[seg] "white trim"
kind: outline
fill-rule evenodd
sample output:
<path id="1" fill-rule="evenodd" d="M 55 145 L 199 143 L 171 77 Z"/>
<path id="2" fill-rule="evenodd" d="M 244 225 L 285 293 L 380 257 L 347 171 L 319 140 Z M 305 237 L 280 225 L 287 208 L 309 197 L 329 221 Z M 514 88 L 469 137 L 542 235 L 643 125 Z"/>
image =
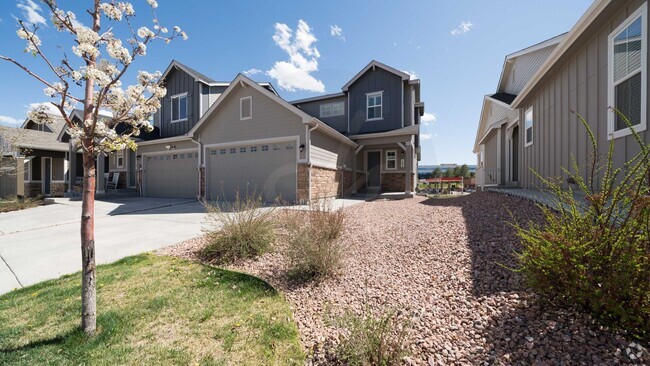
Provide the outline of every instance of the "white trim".
<path id="1" fill-rule="evenodd" d="M 647 130 L 647 88 L 648 70 L 647 63 L 648 31 L 647 2 L 645 2 L 613 31 L 608 35 L 608 66 L 607 70 L 608 74 L 608 83 L 607 87 L 608 101 L 608 105 L 612 107 L 616 107 L 615 94 L 615 88 L 622 83 L 639 73 L 641 74 L 641 111 L 639 124 L 633 126 L 636 133 Z M 613 81 L 614 68 L 614 63 L 613 40 L 617 35 L 639 18 L 641 19 L 642 26 L 641 33 L 641 62 L 640 69 L 629 74 L 617 82 Z M 615 130 L 616 112 L 612 111 L 608 113 L 607 124 L 608 140 L 614 139 L 633 134 L 629 127 L 619 130 Z"/>
<path id="2" fill-rule="evenodd" d="M 373 59 L 370 63 L 359 72 L 349 81 L 342 87 L 342 92 L 347 92 L 350 86 L 355 82 L 370 69 L 376 70 L 375 69 L 377 66 L 384 70 L 391 73 L 401 77 L 402 81 L 407 81 L 410 79 L 410 75 L 391 67 L 384 64 Z"/>
<path id="3" fill-rule="evenodd" d="M 183 136 L 176 136 L 165 138 L 152 140 L 136 142 L 138 146 L 144 146 L 155 145 L 169 142 L 173 142 L 190 141 L 191 139 L 190 137 L 186 135 L 181 135 Z"/>
<path id="4" fill-rule="evenodd" d="M 240 120 L 248 120 L 252 119 L 253 115 L 252 96 L 246 96 L 248 97 L 244 97 L 240 98 L 239 102 Z M 244 110 L 243 109 L 243 104 L 245 100 L 249 100 L 250 101 L 249 108 L 249 114 L 251 114 L 247 117 L 244 117 L 243 114 Z"/>
<path id="5" fill-rule="evenodd" d="M 125 159 L 124 154 L 124 150 L 117 150 L 115 156 L 115 164 L 116 168 L 121 169 L 125 168 L 124 167 Z M 120 154 L 122 159 L 121 164 L 119 163 L 120 161 Z"/>
<path id="6" fill-rule="evenodd" d="M 414 135 L 418 134 L 419 130 L 419 125 L 411 125 L 413 126 L 408 126 L 400 129 L 384 132 L 370 133 L 366 134 L 356 135 L 349 136 L 350 139 L 364 139 L 373 138 L 386 137 Z"/>
<path id="7" fill-rule="evenodd" d="M 524 115 L 524 143 L 525 141 L 524 147 L 528 147 L 532 145 L 533 145 L 535 138 L 534 131 L 535 119 L 535 115 L 534 108 L 531 104 L 531 106 L 526 109 L 525 108 Z M 531 140 L 527 142 L 528 138 L 526 122 L 527 117 L 529 110 L 531 113 Z"/>
<path id="8" fill-rule="evenodd" d="M 497 169 L 497 185 L 498 185 L 502 184 L 501 179 L 501 158 L 502 154 L 501 141 L 501 127 L 499 127 L 497 131 L 497 159 L 496 163 Z"/>
<path id="9" fill-rule="evenodd" d="M 404 102 L 404 83 L 402 83 L 401 88 L 401 126 L 402 128 L 405 126 L 404 122 L 404 107 L 405 109 Z M 382 98 L 382 105 L 383 103 L 383 96 Z M 413 124 L 415 124 L 414 122 Z"/>
<path id="10" fill-rule="evenodd" d="M 326 99 L 334 98 L 338 97 L 345 96 L 345 93 L 341 92 L 337 93 L 335 93 L 322 95 L 320 96 L 312 97 L 296 100 L 289 102 L 292 104 L 299 104 Z"/>
<path id="11" fill-rule="evenodd" d="M 50 192 L 46 194 L 50 195 L 52 194 L 51 190 L 52 190 L 51 184 L 53 183 L 52 175 L 53 169 L 52 158 L 50 157 L 41 157 L 41 192 L 45 195 L 46 195 L 45 191 L 46 181 L 44 178 L 46 169 L 45 170 L 46 165 L 45 161 L 49 159 L 50 161 L 50 169 L 49 180 L 50 186 L 48 187 Z"/>
<path id="12" fill-rule="evenodd" d="M 397 169 L 398 163 L 397 154 L 397 150 L 395 149 L 391 149 L 389 150 L 385 150 L 384 154 L 385 156 L 384 162 L 385 164 L 385 171 L 396 171 Z M 394 168 L 390 168 L 388 167 L 388 163 L 390 160 L 388 156 L 389 153 L 395 153 L 393 161 L 394 159 L 395 166 Z"/>
<path id="13" fill-rule="evenodd" d="M 379 91 L 378 91 L 366 93 L 366 117 L 365 121 L 370 121 L 383 120 L 383 90 Z M 368 112 L 369 108 L 376 108 L 379 107 L 380 109 L 380 117 L 368 118 L 369 113 Z M 381 104 L 372 106 L 369 106 L 368 101 L 369 103 L 369 98 L 374 97 L 378 96 L 376 95 L 380 96 L 381 100 Z"/>
<path id="14" fill-rule="evenodd" d="M 337 101 L 339 102 L 324 103 L 319 105 L 319 117 L 321 118 L 325 118 L 341 116 L 345 115 L 345 102 L 343 101 Z M 334 106 L 336 105 L 340 105 L 344 106 L 341 109 L 341 113 L 335 114 L 334 110 L 335 110 Z M 327 106 L 331 107 L 330 108 L 330 114 L 326 116 L 324 115 L 323 111 L 323 107 Z"/>
<path id="15" fill-rule="evenodd" d="M 188 102 L 188 92 L 183 92 L 185 93 L 181 93 L 174 95 L 170 96 L 170 123 L 175 123 L 187 121 L 189 112 L 188 107 L 189 107 Z M 186 107 L 185 112 L 185 116 L 186 117 L 175 120 L 173 118 L 173 105 L 175 97 L 179 102 L 178 109 L 179 118 L 180 116 L 180 98 L 183 98 L 181 97 L 185 97 L 185 101 Z"/>

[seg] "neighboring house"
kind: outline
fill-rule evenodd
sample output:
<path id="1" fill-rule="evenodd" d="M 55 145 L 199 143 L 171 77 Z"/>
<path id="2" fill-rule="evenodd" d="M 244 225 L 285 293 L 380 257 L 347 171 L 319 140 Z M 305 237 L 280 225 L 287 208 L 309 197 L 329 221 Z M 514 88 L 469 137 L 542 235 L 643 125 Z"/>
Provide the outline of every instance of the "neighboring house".
<path id="1" fill-rule="evenodd" d="M 53 122 L 46 124 L 38 124 L 28 118 L 20 128 L 4 127 L 0 126 L 0 142 L 3 146 L 2 151 L 3 159 L 12 159 L 17 166 L 14 174 L 2 177 L 2 185 L 0 189 L 0 196 L 13 196 L 17 195 L 26 196 L 61 196 L 67 190 L 68 174 L 67 157 L 68 145 L 57 140 L 59 133 L 65 126 L 64 120 L 59 116 L 52 116 Z"/>
<path id="2" fill-rule="evenodd" d="M 268 201 L 279 199 L 289 202 L 305 202 L 315 198 L 345 196 L 364 188 L 413 194 L 419 156 L 419 121 L 425 107 L 420 101 L 420 80 L 409 80 L 409 75 L 377 62 L 373 61 L 344 86 L 341 93 L 302 100 L 290 103 L 280 98 L 271 85 L 258 83 L 241 74 L 229 83 L 217 82 L 174 60 L 162 77 L 168 91 L 154 120 L 160 132 L 160 139 L 138 142 L 137 154 L 142 172 L 142 192 L 144 196 L 219 199 L 232 200 L 236 194 L 259 193 Z"/>
<path id="3" fill-rule="evenodd" d="M 507 120 L 497 141 L 497 154 L 509 153 L 503 139 L 508 137 L 508 131 L 517 126 L 516 145 L 511 150 L 511 160 L 493 159 L 495 154 L 485 136 L 487 129 L 479 126 L 475 148 L 484 172 L 482 182 L 479 178 L 479 185 L 512 183 L 520 187 L 533 188 L 541 186 L 540 180 L 534 175 L 533 171 L 544 177 L 560 177 L 566 182 L 566 175 L 561 169 L 571 167 L 573 157 L 578 162 L 581 174 L 587 175 L 591 150 L 587 132 L 578 119 L 578 115 L 583 116 L 589 124 L 599 145 L 598 155 L 604 156 L 611 140 L 614 144 L 614 166 L 620 168 L 639 151 L 627 126 L 608 108 L 615 107 L 629 118 L 646 145 L 650 139 L 647 129 L 648 117 L 648 29 L 649 14 L 647 0 L 635 0 L 617 1 L 599 0 L 594 2 L 571 30 L 561 40 L 520 90 L 516 90 L 510 98 L 509 109 L 516 112 L 516 121 Z M 500 169 L 494 182 L 487 180 L 487 170 L 493 168 Z M 509 167 L 515 175 L 500 172 Z M 481 125 L 486 114 L 485 105 L 481 117 Z"/>

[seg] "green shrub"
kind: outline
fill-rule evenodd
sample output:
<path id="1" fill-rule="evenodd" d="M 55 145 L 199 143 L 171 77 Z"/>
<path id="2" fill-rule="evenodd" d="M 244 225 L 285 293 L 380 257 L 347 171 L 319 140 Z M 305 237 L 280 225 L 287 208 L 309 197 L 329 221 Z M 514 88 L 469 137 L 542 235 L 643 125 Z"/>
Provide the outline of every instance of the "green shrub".
<path id="1" fill-rule="evenodd" d="M 410 322 L 400 318 L 397 311 L 389 311 L 382 314 L 375 315 L 366 307 L 363 314 L 359 315 L 348 311 L 333 322 L 342 332 L 342 336 L 335 350 L 337 358 L 347 365 L 380 366 L 400 365 L 409 352 L 407 341 L 410 329 Z"/>
<path id="2" fill-rule="evenodd" d="M 286 237 L 286 256 L 289 262 L 289 272 L 292 278 L 304 280 L 332 276 L 341 268 L 345 252 L 343 245 L 340 239 L 345 223 L 345 214 L 342 209 L 335 210 L 331 209 L 331 203 L 324 201 L 318 204 L 313 204 L 308 211 L 295 211 L 287 214 L 288 220 L 285 221 Z"/>
<path id="3" fill-rule="evenodd" d="M 274 207 L 264 207 L 261 195 L 252 194 L 242 198 L 238 193 L 234 202 L 205 203 L 209 227 L 207 231 L 208 244 L 198 252 L 198 257 L 207 262 L 219 264 L 241 259 L 253 258 L 264 253 L 269 250 L 275 238 L 273 217 L 274 213 Z"/>
<path id="4" fill-rule="evenodd" d="M 614 140 L 610 142 L 607 156 L 602 160 L 597 154 L 597 143 L 585 119 L 578 117 L 589 133 L 593 153 L 588 176 L 583 177 L 574 158 L 572 170 L 564 170 L 568 177 L 569 189 L 563 189 L 561 182 L 540 177 L 553 193 L 557 205 L 554 209 L 542 207 L 545 220 L 545 226 L 531 225 L 525 228 L 517 225 L 517 231 L 523 245 L 522 251 L 518 254 L 521 271 L 532 288 L 547 298 L 566 305 L 581 307 L 605 324 L 623 327 L 642 339 L 650 336 L 650 160 L 650 149 L 633 130 L 633 136 L 641 151 L 621 168 L 613 168 Z"/>

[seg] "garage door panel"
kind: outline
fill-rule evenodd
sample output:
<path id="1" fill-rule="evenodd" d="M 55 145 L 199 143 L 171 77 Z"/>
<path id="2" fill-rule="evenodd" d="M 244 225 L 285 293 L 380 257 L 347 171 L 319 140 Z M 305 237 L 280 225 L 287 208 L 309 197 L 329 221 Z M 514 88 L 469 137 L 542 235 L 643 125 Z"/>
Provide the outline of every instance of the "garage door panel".
<path id="1" fill-rule="evenodd" d="M 195 152 L 172 152 L 161 155 L 146 156 L 145 172 L 146 196 L 151 197 L 180 198 L 196 198 L 198 189 L 198 154 Z"/>
<path id="2" fill-rule="evenodd" d="M 286 201 L 295 201 L 296 189 L 296 159 L 295 142 L 281 142 L 283 143 L 249 145 L 245 145 L 233 147 L 210 149 L 209 158 L 209 198 L 213 200 L 225 200 L 230 201 L 234 200 L 237 194 L 244 195 L 261 194 L 265 201 L 272 201 L 279 199 Z"/>

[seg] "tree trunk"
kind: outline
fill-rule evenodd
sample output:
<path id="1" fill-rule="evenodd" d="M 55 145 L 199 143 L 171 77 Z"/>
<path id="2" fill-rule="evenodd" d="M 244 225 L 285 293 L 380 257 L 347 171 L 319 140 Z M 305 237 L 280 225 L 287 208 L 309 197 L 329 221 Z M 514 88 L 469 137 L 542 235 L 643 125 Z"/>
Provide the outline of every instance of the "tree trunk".
<path id="1" fill-rule="evenodd" d="M 82 199 L 81 230 L 82 274 L 82 329 L 87 336 L 94 336 L 96 329 L 96 276 L 95 253 L 94 226 L 94 209 L 96 177 L 95 159 L 92 138 L 82 144 L 87 147 L 83 149 L 83 166 L 84 170 Z"/>

